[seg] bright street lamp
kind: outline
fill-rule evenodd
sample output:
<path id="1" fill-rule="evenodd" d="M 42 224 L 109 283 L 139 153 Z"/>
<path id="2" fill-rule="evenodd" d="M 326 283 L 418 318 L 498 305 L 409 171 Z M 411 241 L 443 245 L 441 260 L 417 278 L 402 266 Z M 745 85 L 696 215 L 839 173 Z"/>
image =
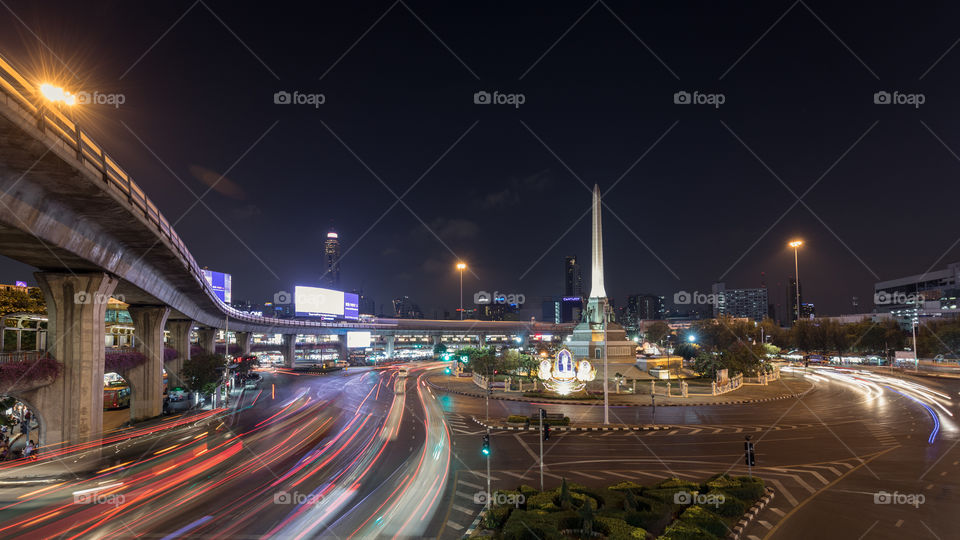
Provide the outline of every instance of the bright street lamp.
<path id="1" fill-rule="evenodd" d="M 52 102 L 60 102 L 66 105 L 74 106 L 77 102 L 76 96 L 68 92 L 62 88 L 49 83 L 44 83 L 39 86 L 39 90 L 43 97 Z"/>
<path id="2" fill-rule="evenodd" d="M 799 285 L 798 262 L 798 249 L 805 243 L 801 240 L 797 239 L 797 240 L 790 241 L 788 245 L 794 249 L 795 257 L 795 273 L 796 311 L 796 317 L 795 321 L 799 321 L 800 317 L 800 304 Z"/>
<path id="3" fill-rule="evenodd" d="M 460 320 L 463 320 L 463 271 L 467 268 L 466 264 L 462 262 L 458 262 L 456 265 L 456 269 L 460 271 Z"/>
<path id="4" fill-rule="evenodd" d="M 692 343 L 696 341 L 696 336 L 692 334 L 690 334 L 687 339 L 689 340 L 687 341 Z"/>

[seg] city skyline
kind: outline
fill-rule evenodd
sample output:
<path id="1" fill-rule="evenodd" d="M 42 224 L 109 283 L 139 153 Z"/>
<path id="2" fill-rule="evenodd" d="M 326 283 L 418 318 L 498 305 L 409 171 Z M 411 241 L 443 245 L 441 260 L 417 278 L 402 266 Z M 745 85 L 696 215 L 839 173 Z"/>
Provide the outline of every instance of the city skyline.
<path id="1" fill-rule="evenodd" d="M 704 39 L 717 39 L 717 50 L 699 60 L 700 47 L 675 42 L 667 29 L 646 24 L 653 8 L 613 8 L 626 26 L 643 35 L 654 56 L 609 11 L 593 10 L 539 62 L 535 61 L 583 12 L 569 8 L 550 13 L 528 34 L 534 10 L 519 8 L 515 25 L 503 26 L 516 59 L 501 67 L 499 51 L 476 47 L 466 23 L 475 12 L 467 7 L 447 8 L 420 18 L 438 35 L 439 41 L 407 10 L 393 10 L 347 54 L 338 60 L 384 9 L 336 10 L 337 25 L 321 32 L 314 54 L 288 54 L 299 33 L 271 40 L 257 30 L 261 19 L 227 5 L 213 8 L 236 37 L 205 9 L 190 12 L 163 36 L 188 6 L 165 6 L 150 19 L 137 19 L 133 5 L 97 15 L 65 2 L 54 18 L 23 1 L 9 4 L 20 17 L 1 21 L 0 51 L 78 91 L 125 96 L 122 104 L 85 107 L 85 123 L 172 217 L 201 264 L 234 274 L 238 298 L 263 298 L 316 278 L 314 246 L 322 244 L 330 218 L 349 243 L 342 246 L 342 290 L 363 289 L 381 305 L 400 294 L 419 299 L 426 314 L 454 307 L 457 287 L 456 260 L 471 262 L 463 283 L 468 291 L 498 289 L 522 292 L 531 299 L 554 294 L 556 260 L 568 253 L 585 253 L 589 235 L 574 225 L 583 211 L 582 196 L 595 181 L 608 196 L 608 293 L 616 299 L 640 291 L 708 290 L 714 280 L 755 288 L 764 274 L 783 287 L 793 272 L 786 240 L 804 237 L 802 280 L 823 314 L 847 313 L 854 296 L 868 312 L 873 282 L 917 273 L 958 256 L 945 215 L 919 215 L 925 199 L 918 188 L 898 194 L 898 219 L 860 218 L 890 206 L 888 194 L 870 188 L 874 179 L 918 181 L 951 195 L 956 135 L 933 118 L 950 112 L 932 86 L 950 80 L 954 56 L 949 54 L 917 84 L 932 95 L 921 108 L 874 105 L 872 95 L 903 70 L 921 73 L 950 45 L 932 38 L 902 44 L 914 61 L 896 65 L 883 58 L 864 58 L 867 69 L 808 13 L 794 9 L 742 61 L 734 62 L 752 42 L 704 28 Z M 738 18 L 716 6 L 709 13 L 744 35 L 760 35 L 784 10 L 769 5 Z M 838 11 L 824 15 L 861 51 L 887 39 L 854 26 L 851 14 Z M 675 92 L 721 90 L 726 103 L 710 108 L 674 104 Z M 909 248 L 916 261 L 894 255 L 911 239 L 896 221 L 928 222 L 923 244 Z M 474 93 L 524 93 L 527 101 L 514 107 L 476 104 Z M 571 62 L 594 79 L 572 78 L 566 96 L 546 91 L 564 73 L 563 62 Z M 322 105 L 274 103 L 276 92 L 324 93 Z M 207 70 L 209 55 L 185 60 L 179 54 L 186 48 L 234 57 L 230 65 Z M 32 280 L 28 267 L 0 260 L 1 281 Z M 116 31 L 71 42 L 72 26 L 110 24 Z M 393 145 L 378 145 L 366 123 L 350 124 L 366 111 L 381 119 L 377 127 Z M 937 36 L 941 18 L 914 12 L 911 22 Z M 807 46 L 785 63 L 781 44 L 802 35 Z M 182 65 L 181 85 L 159 85 L 174 64 Z M 591 89 L 602 83 L 624 88 L 600 101 Z M 885 25 L 900 16 L 875 9 L 867 16 Z M 412 59 L 420 54 L 437 67 L 428 77 Z M 920 158 L 921 179 L 896 163 Z M 304 25 L 288 15 L 270 14 L 270 23 Z M 575 101 L 581 112 L 560 123 L 557 116 Z M 848 74 L 849 86 L 827 91 L 838 73 Z M 761 68 L 777 67 L 759 87 L 754 81 Z M 812 93 L 794 85 L 795 76 L 804 76 Z M 389 45 L 394 51 L 388 64 L 377 55 Z M 590 48 L 581 48 L 587 36 L 604 36 Z M 614 68 L 635 61 L 639 69 L 623 73 Z M 724 210 L 719 225 L 712 216 L 719 200 Z M 675 21 L 678 7 L 658 14 Z M 270 235 L 272 226 L 298 233 Z M 136 26 L 109 23 L 114 20 L 139 20 Z M 698 148 L 697 160 L 685 159 L 689 148 Z M 159 138 L 166 133 L 191 133 L 188 137 Z M 193 199 L 208 190 L 202 206 Z"/>

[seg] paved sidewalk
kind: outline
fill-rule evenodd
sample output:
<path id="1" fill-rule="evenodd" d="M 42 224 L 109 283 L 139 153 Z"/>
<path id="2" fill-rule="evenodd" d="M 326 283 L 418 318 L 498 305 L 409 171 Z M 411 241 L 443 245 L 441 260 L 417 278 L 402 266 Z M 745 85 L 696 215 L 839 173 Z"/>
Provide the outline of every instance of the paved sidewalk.
<path id="1" fill-rule="evenodd" d="M 655 399 L 656 406 L 728 405 L 761 402 L 797 397 L 813 389 L 813 384 L 801 376 L 790 374 L 783 374 L 780 380 L 764 385 L 745 384 L 739 389 L 721 396 L 699 395 L 691 395 L 687 398 L 679 397 L 679 388 L 674 388 L 672 397 L 662 394 L 665 388 L 665 382 L 658 382 L 658 392 Z M 485 397 L 484 391 L 469 378 L 434 374 L 426 378 L 427 383 L 434 388 L 441 391 L 481 398 Z M 555 399 L 536 397 L 524 397 L 523 393 L 494 390 L 490 398 L 511 401 L 603 406 L 602 394 L 596 399 L 575 400 L 571 399 Z M 610 404 L 618 406 L 651 406 L 651 396 L 649 392 L 650 383 L 644 383 L 642 388 L 638 383 L 638 394 L 617 394 L 612 391 L 609 395 Z"/>

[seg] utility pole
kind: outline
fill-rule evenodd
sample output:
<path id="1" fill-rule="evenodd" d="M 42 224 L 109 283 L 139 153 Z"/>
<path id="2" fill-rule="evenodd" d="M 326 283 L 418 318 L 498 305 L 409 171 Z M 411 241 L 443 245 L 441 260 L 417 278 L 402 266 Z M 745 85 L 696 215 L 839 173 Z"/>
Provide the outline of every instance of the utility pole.
<path id="1" fill-rule="evenodd" d="M 487 473 L 486 477 L 487 483 L 487 505 L 488 510 L 491 506 L 491 500 L 493 496 L 491 490 L 490 451 L 490 447 L 489 443 L 490 439 L 490 430 L 489 426 L 486 428 L 487 432 L 484 438 L 484 453 L 486 457 L 486 465 Z"/>
<path id="2" fill-rule="evenodd" d="M 609 305 L 605 301 L 603 308 L 603 333 L 604 337 L 603 346 L 603 364 L 604 370 L 603 375 L 604 411 L 604 423 L 605 425 L 609 424 L 609 410 L 608 387 L 608 376 L 607 333 L 607 320 L 609 316 Z"/>
<path id="3" fill-rule="evenodd" d="M 539 411 L 540 442 L 540 489 L 542 493 L 544 489 L 543 472 L 544 465 L 543 460 L 543 447 L 544 437 L 543 422 L 545 414 L 545 410 L 541 408 Z"/>

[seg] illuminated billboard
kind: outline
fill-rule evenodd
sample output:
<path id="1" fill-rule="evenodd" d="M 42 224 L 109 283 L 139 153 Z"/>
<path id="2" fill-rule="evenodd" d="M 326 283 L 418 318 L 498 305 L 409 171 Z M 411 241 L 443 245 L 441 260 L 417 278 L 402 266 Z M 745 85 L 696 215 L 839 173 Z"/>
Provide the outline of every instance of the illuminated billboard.
<path id="1" fill-rule="evenodd" d="M 359 320 L 358 295 L 329 289 L 296 285 L 294 294 L 295 316 L 304 317 L 342 318 L 352 320 Z"/>
<path id="2" fill-rule="evenodd" d="M 369 348 L 371 345 L 371 331 L 352 331 L 347 333 L 347 348 Z"/>
<path id="3" fill-rule="evenodd" d="M 204 277 L 213 290 L 217 298 L 229 305 L 232 301 L 232 278 L 231 274 L 221 273 L 204 269 L 202 270 Z"/>

